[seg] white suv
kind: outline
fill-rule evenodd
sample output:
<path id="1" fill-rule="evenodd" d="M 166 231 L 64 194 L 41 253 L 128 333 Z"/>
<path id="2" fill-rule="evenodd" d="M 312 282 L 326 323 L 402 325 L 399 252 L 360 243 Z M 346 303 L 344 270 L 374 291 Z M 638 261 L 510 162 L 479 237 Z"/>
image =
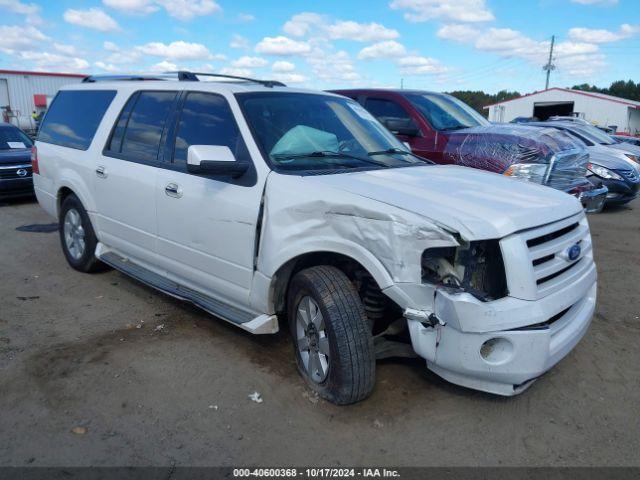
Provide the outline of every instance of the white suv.
<path id="1" fill-rule="evenodd" d="M 83 84 L 68 86 L 57 94 L 42 124 L 33 155 L 34 183 L 40 205 L 59 220 L 62 248 L 70 266 L 82 272 L 94 271 L 102 262 L 175 297 L 190 301 L 216 316 L 255 334 L 276 333 L 286 319 L 291 331 L 298 367 L 306 382 L 323 397 L 340 405 L 367 398 L 374 386 L 376 358 L 415 352 L 426 360 L 427 367 L 453 383 L 502 395 L 517 395 L 576 346 L 589 326 L 596 302 L 596 274 L 588 225 L 581 205 L 574 197 L 556 190 L 465 167 L 431 165 L 411 153 L 356 102 L 338 95 L 287 88 L 273 81 L 198 81 L 195 75 L 181 71 L 178 77 L 103 79 L 89 78 Z"/>

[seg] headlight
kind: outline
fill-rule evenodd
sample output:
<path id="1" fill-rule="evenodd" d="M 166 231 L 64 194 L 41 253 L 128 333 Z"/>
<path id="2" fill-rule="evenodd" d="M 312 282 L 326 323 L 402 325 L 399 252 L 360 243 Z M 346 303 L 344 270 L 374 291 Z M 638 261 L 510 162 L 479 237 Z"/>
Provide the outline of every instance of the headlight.
<path id="1" fill-rule="evenodd" d="M 528 164 L 512 164 L 504 173 L 504 175 L 523 180 L 540 184 L 543 184 L 547 171 L 549 165 L 545 164 Z"/>
<path id="2" fill-rule="evenodd" d="M 640 163 L 640 158 L 639 156 L 627 153 L 625 153 L 625 157 L 626 156 L 631 160 L 637 163 Z"/>
<path id="3" fill-rule="evenodd" d="M 467 292 L 482 301 L 489 301 L 505 297 L 508 293 L 507 288 L 505 271 L 500 246 L 497 240 L 466 242 L 458 247 L 443 247 L 428 249 L 423 252 L 422 259 L 422 282 L 444 287 L 454 291 L 462 291 Z"/>
<path id="4" fill-rule="evenodd" d="M 600 165 L 592 163 L 589 163 L 587 167 L 588 171 L 600 177 L 605 179 L 609 179 L 622 180 L 622 177 L 616 173 Z"/>

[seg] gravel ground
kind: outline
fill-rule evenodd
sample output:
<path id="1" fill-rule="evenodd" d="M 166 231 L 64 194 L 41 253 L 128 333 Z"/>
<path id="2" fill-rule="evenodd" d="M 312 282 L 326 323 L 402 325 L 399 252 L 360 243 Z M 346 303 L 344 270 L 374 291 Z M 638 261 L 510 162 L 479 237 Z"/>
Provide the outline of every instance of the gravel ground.
<path id="1" fill-rule="evenodd" d="M 378 363 L 376 390 L 368 400 L 353 406 L 336 407 L 312 396 L 296 373 L 290 342 L 284 332 L 274 336 L 253 336 L 180 302 L 152 290 L 112 270 L 94 275 L 81 274 L 68 267 L 60 250 L 57 233 L 16 231 L 17 226 L 52 223 L 35 202 L 14 202 L 0 207 L 0 466 L 173 465 L 349 465 L 440 466 L 469 465 L 640 466 L 640 355 L 638 346 L 640 338 L 640 200 L 634 205 L 590 217 L 599 274 L 598 312 L 586 337 L 568 357 L 519 397 L 501 398 L 454 386 L 429 373 L 420 360 L 394 360 Z M 264 401 L 258 404 L 247 397 L 258 391 Z"/>

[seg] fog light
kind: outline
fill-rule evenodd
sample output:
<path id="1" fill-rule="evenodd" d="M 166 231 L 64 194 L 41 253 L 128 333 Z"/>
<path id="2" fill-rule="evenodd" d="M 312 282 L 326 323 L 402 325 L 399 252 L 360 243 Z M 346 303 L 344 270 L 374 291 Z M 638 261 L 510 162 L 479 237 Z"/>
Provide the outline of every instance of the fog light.
<path id="1" fill-rule="evenodd" d="M 487 362 L 493 364 L 499 364 L 508 362 L 512 358 L 514 349 L 513 345 L 509 340 L 502 338 L 493 338 L 484 342 L 480 348 L 480 356 Z"/>

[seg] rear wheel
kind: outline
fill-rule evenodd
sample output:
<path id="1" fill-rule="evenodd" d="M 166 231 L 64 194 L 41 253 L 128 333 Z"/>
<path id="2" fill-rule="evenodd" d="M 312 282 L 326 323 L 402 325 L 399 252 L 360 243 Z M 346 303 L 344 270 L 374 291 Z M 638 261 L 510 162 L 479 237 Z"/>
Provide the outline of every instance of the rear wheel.
<path id="1" fill-rule="evenodd" d="M 366 398 L 372 391 L 375 381 L 375 357 L 372 334 L 368 320 L 359 296 L 353 285 L 342 271 L 332 266 L 319 266 L 300 271 L 292 280 L 288 297 L 288 316 L 299 371 L 309 386 L 325 399 L 337 404 L 351 404 Z"/>
<path id="2" fill-rule="evenodd" d="M 70 194 L 63 201 L 60 212 L 59 229 L 60 237 L 63 251 L 70 266 L 75 269 L 82 272 L 91 272 L 99 270 L 104 267 L 95 256 L 94 252 L 97 244 L 97 239 L 89 218 L 81 202 L 74 194 Z"/>

